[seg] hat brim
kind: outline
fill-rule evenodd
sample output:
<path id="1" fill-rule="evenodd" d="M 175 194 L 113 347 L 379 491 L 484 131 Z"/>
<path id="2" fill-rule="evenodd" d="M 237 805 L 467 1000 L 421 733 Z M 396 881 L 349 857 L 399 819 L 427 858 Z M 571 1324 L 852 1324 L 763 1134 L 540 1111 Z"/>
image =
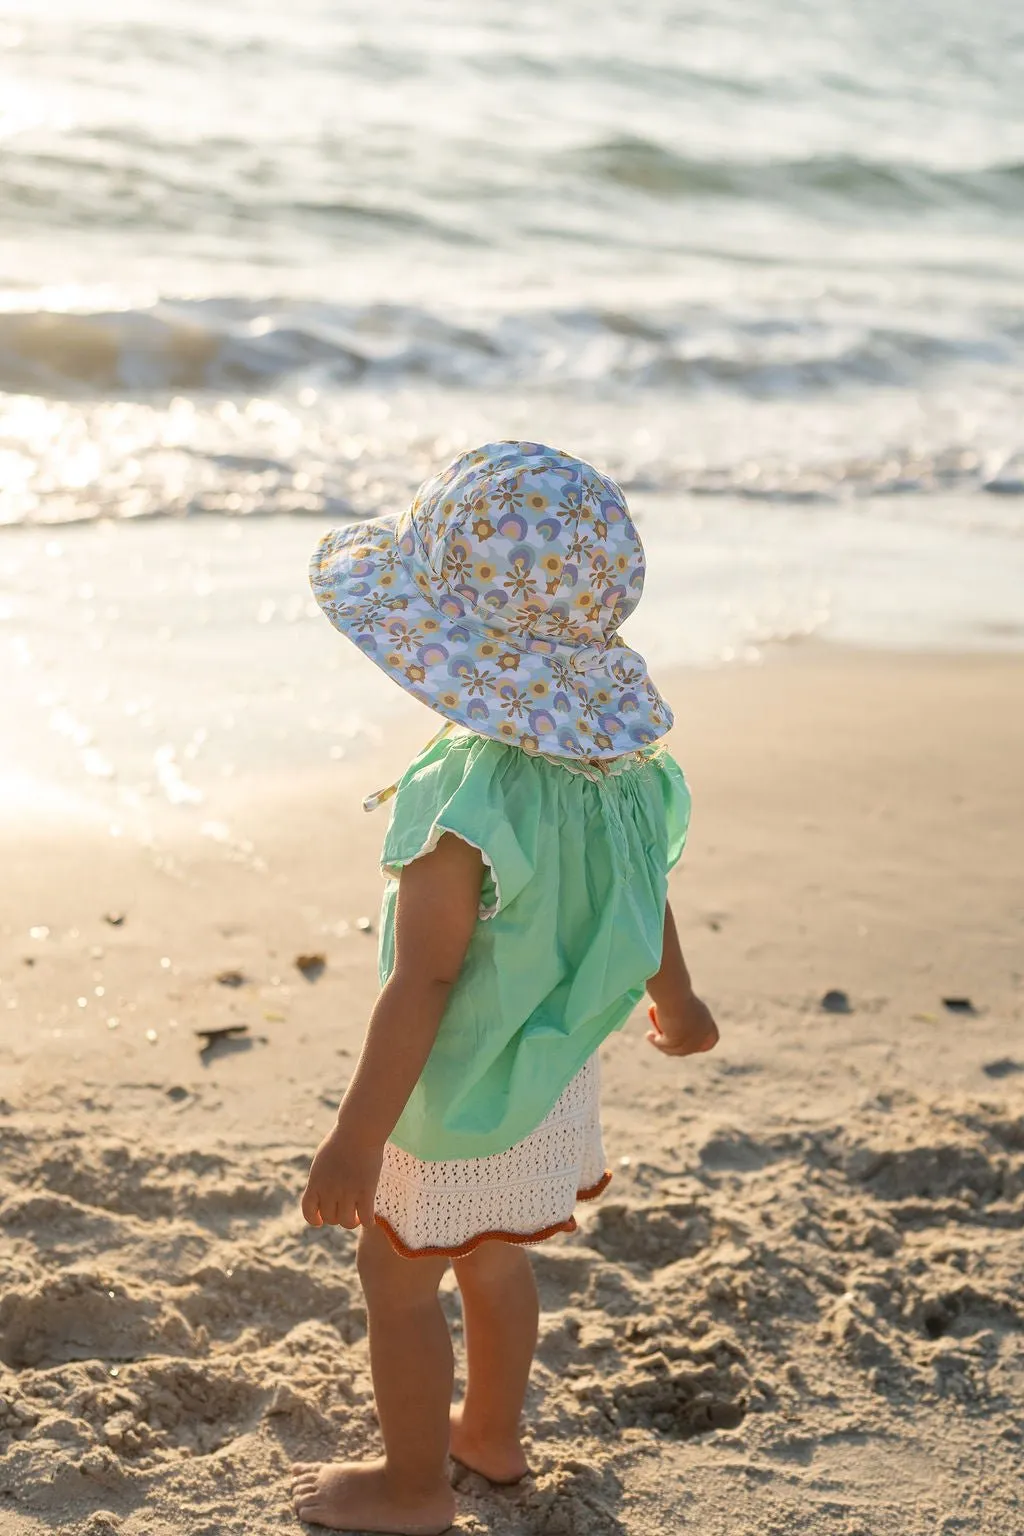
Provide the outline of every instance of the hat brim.
<path id="1" fill-rule="evenodd" d="M 574 759 L 614 758 L 652 745 L 672 727 L 673 714 L 651 681 L 643 658 L 617 638 L 596 654 L 588 652 L 586 670 L 580 670 L 571 649 L 521 641 L 485 627 L 474 616 L 448 614 L 434 604 L 408 572 L 399 551 L 395 518 L 368 520 L 329 531 L 317 544 L 310 562 L 310 584 L 316 601 L 332 624 L 407 693 L 443 716 L 473 732 L 525 750 Z"/>

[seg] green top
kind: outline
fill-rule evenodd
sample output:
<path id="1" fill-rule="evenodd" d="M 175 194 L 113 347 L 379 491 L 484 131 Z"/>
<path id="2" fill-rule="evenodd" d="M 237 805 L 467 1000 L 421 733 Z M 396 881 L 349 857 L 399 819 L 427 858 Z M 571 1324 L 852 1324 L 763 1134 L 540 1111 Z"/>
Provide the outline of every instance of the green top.
<path id="1" fill-rule="evenodd" d="M 623 1025 L 661 962 L 668 871 L 682 854 L 690 812 L 690 794 L 678 765 L 664 752 L 617 760 L 610 771 L 562 763 L 467 733 L 435 740 L 414 760 L 399 782 L 380 862 L 387 880 L 382 911 L 379 965 L 382 985 L 393 970 L 397 878 L 402 867 L 431 850 L 446 831 L 479 848 L 485 861 L 480 916 L 429 1058 L 391 1137 L 394 1145 L 427 1161 L 485 1156 L 506 1150 L 538 1127 L 572 1078 L 609 1033 Z"/>

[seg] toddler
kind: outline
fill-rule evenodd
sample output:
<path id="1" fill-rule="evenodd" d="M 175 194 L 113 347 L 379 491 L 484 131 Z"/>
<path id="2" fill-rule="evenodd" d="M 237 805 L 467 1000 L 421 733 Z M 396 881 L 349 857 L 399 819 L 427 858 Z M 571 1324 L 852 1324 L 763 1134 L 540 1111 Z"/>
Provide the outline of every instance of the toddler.
<path id="1" fill-rule="evenodd" d="M 667 897 L 667 875 L 682 853 L 691 802 L 683 775 L 659 742 L 673 721 L 642 660 L 617 633 L 643 591 L 644 555 L 621 490 L 588 463 L 543 445 L 502 441 L 466 453 L 421 488 L 408 513 L 333 530 L 319 543 L 310 568 L 314 595 L 332 623 L 398 684 L 446 718 L 446 726 L 382 798 L 393 800 L 381 861 L 386 881 L 380 941 L 381 991 L 335 1124 L 315 1153 L 301 1205 L 307 1223 L 359 1228 L 358 1267 L 367 1305 L 372 1377 L 385 1454 L 378 1463 L 298 1465 L 292 1493 L 299 1518 L 334 1529 L 426 1536 L 446 1530 L 455 1516 L 447 1456 L 499 1484 L 527 1474 L 519 1426 L 537 1334 L 539 1301 L 525 1246 L 575 1228 L 574 1203 L 598 1196 L 607 1184 L 599 1116 L 598 1047 L 649 993 L 652 1045 L 669 1057 L 709 1050 L 719 1038 L 714 1019 L 692 989 Z M 467 1361 L 466 1397 L 453 1412 L 453 1356 L 437 1288 L 450 1263 L 461 1293 Z"/>

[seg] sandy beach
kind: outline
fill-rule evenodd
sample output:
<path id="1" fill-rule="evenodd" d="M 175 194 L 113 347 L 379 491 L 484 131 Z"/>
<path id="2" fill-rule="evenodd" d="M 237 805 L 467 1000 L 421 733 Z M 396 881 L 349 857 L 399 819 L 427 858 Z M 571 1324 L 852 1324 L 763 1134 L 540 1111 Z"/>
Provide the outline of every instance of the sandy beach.
<path id="1" fill-rule="evenodd" d="M 678 718 L 672 744 L 694 787 L 695 823 L 672 893 L 691 970 L 722 1025 L 722 1046 L 708 1059 L 668 1064 L 645 1045 L 640 1015 L 603 1051 L 606 1142 L 614 1182 L 572 1235 L 535 1251 L 543 1307 L 541 1347 L 529 1399 L 531 1480 L 509 1492 L 463 1477 L 457 1531 L 505 1536 L 653 1536 L 680 1530 L 711 1536 L 1010 1536 L 1024 1521 L 1024 659 L 902 655 L 796 645 L 776 649 L 764 667 L 670 674 L 663 684 Z M 344 1089 L 374 990 L 381 818 L 360 811 L 361 795 L 393 777 L 432 727 L 406 713 L 373 751 L 287 777 L 236 806 L 230 843 L 185 833 L 147 847 L 57 814 L 0 826 L 0 1536 L 259 1536 L 293 1527 L 285 1473 L 293 1458 L 373 1454 L 377 1443 L 351 1234 L 305 1230 L 296 1205 L 309 1155 Z M 197 1030 L 246 1026 L 203 1052 Z M 448 1310 L 458 1339 L 458 1300 L 446 1281 Z"/>

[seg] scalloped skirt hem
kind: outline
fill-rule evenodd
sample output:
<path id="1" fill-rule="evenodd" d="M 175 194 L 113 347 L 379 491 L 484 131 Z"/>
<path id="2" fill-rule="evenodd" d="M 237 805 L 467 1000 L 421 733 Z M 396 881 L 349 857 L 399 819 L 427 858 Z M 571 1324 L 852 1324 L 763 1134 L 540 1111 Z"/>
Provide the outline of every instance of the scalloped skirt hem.
<path id="1" fill-rule="evenodd" d="M 393 1229 L 388 1221 L 379 1214 L 375 1214 L 375 1224 L 385 1232 L 395 1250 L 401 1257 L 409 1259 L 443 1257 L 452 1259 L 466 1257 L 486 1241 L 499 1241 L 519 1245 L 538 1244 L 562 1233 L 574 1233 L 578 1225 L 574 1214 L 565 1220 L 535 1232 L 521 1233 L 501 1231 L 489 1231 L 477 1234 L 455 1247 L 432 1246 L 415 1249 L 408 1247 Z M 577 1191 L 576 1201 L 588 1201 L 598 1198 L 608 1186 L 613 1175 L 607 1169 L 601 1179 L 589 1188 Z"/>

